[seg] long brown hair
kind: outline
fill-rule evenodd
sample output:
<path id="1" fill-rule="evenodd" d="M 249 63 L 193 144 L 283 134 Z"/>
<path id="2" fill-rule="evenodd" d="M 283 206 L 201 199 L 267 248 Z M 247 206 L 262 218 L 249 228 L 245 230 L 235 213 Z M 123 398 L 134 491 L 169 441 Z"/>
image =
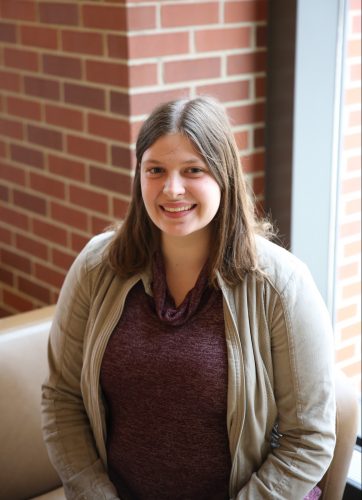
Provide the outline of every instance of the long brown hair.
<path id="1" fill-rule="evenodd" d="M 246 272 L 257 269 L 257 262 L 255 246 L 255 233 L 263 231 L 262 224 L 257 224 L 254 214 L 254 208 L 249 195 L 240 162 L 239 154 L 228 118 L 222 106 L 214 99 L 207 97 L 199 97 L 191 99 L 181 99 L 165 103 L 156 108 L 146 120 L 140 130 L 136 145 L 136 157 L 137 161 L 133 185 L 132 199 L 124 221 L 118 228 L 108 250 L 108 260 L 112 268 L 121 276 L 125 278 L 145 270 L 149 265 L 153 255 L 159 244 L 159 231 L 148 216 L 142 198 L 140 180 L 140 166 L 144 152 L 161 137 L 168 134 L 180 133 L 189 138 L 209 167 L 221 190 L 221 199 L 219 209 L 212 223 L 213 232 L 208 264 L 210 276 L 210 283 L 216 286 L 216 273 L 219 272 L 226 283 L 233 286 L 242 280 Z"/>

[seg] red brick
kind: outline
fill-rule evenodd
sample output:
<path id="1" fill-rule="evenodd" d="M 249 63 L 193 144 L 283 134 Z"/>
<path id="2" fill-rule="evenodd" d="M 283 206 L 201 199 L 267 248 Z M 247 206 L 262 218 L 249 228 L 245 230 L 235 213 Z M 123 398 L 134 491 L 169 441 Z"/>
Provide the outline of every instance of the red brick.
<path id="1" fill-rule="evenodd" d="M 264 175 L 256 177 L 253 178 L 253 192 L 255 196 L 259 196 L 264 194 L 265 186 L 265 182 Z"/>
<path id="2" fill-rule="evenodd" d="M 361 135 L 360 133 L 357 133 L 353 134 L 349 134 L 344 137 L 344 150 L 355 149 L 361 149 Z"/>
<path id="3" fill-rule="evenodd" d="M 359 196 L 359 199 L 355 199 L 350 201 L 346 203 L 346 209 L 345 207 L 346 214 L 350 215 L 351 214 L 360 214 L 361 212 L 361 199 Z"/>
<path id="4" fill-rule="evenodd" d="M 58 106 L 52 105 L 46 105 L 45 110 L 45 118 L 47 123 L 54 125 L 59 126 L 70 129 L 79 130 L 83 130 L 83 113 L 79 111 L 70 108 L 66 108 Z"/>
<path id="5" fill-rule="evenodd" d="M 70 186 L 69 190 L 70 202 L 76 205 L 87 208 L 93 211 L 96 211 L 106 213 L 108 212 L 108 197 L 105 195 L 89 189 L 86 189 L 75 186 Z"/>
<path id="6" fill-rule="evenodd" d="M 62 42 L 62 47 L 64 51 L 78 53 L 94 55 L 103 55 L 103 38 L 101 34 L 97 33 L 82 32 L 66 30 L 61 32 Z"/>
<path id="7" fill-rule="evenodd" d="M 359 64 L 355 64 L 351 65 L 350 72 L 350 77 L 352 81 L 361 81 L 361 70 L 362 66 L 359 62 Z"/>
<path id="8" fill-rule="evenodd" d="M 8 208 L 4 206 L 0 206 L 0 220 L 12 226 L 18 227 L 27 231 L 29 227 L 29 220 L 28 216 L 15 210 Z"/>
<path id="9" fill-rule="evenodd" d="M 127 31 L 141 30 L 152 29 L 156 27 L 156 10 L 155 6 L 145 6 L 139 7 L 128 7 L 126 12 L 127 16 Z"/>
<path id="10" fill-rule="evenodd" d="M 360 127 L 361 125 L 361 109 L 353 111 L 350 111 L 348 121 L 348 126 L 351 127 Z"/>
<path id="11" fill-rule="evenodd" d="M 10 23 L 0 22 L 0 40 L 1 42 L 12 43 L 16 43 L 17 39 L 17 29 L 15 25 Z"/>
<path id="12" fill-rule="evenodd" d="M 140 94 L 135 94 L 130 96 L 131 102 L 131 110 L 132 116 L 139 115 L 147 114 L 151 112 L 155 107 L 163 102 L 176 99 L 182 97 L 188 97 L 189 90 L 185 88 L 179 89 L 165 91 L 144 93 Z"/>
<path id="13" fill-rule="evenodd" d="M 245 100 L 250 98 L 250 82 L 247 80 L 240 81 L 236 81 L 214 84 L 199 86 L 195 89 L 198 94 L 205 94 L 212 95 L 222 102 L 231 101 L 238 101 Z"/>
<path id="14" fill-rule="evenodd" d="M 355 34 L 360 34 L 361 32 L 361 15 L 355 15 L 352 20 L 352 32 Z"/>
<path id="15" fill-rule="evenodd" d="M 26 273 L 30 273 L 31 269 L 31 262 L 29 258 L 20 255 L 14 252 L 3 249 L 0 249 L 1 262 L 8 266 L 16 269 Z"/>
<path id="16" fill-rule="evenodd" d="M 75 227 L 80 229 L 87 230 L 87 226 L 88 220 L 87 216 L 84 212 L 75 209 L 63 204 L 52 202 L 51 205 L 51 215 L 55 220 L 60 222 L 70 227 Z"/>
<path id="17" fill-rule="evenodd" d="M 95 61 L 86 61 L 86 77 L 88 81 L 105 84 L 124 87 L 128 86 L 128 69 L 126 64 L 118 63 L 114 63 Z"/>
<path id="18" fill-rule="evenodd" d="M 99 188 L 103 188 L 110 191 L 118 193 L 129 194 L 131 186 L 131 179 L 130 177 L 118 172 L 112 171 L 106 168 L 92 167 L 90 169 L 90 180 L 91 184 Z"/>
<path id="19" fill-rule="evenodd" d="M 52 263 L 56 266 L 67 271 L 71 266 L 74 260 L 74 255 L 62 251 L 54 248 L 51 252 L 52 258 Z"/>
<path id="20" fill-rule="evenodd" d="M 20 26 L 20 31 L 21 43 L 25 45 L 33 46 L 41 48 L 50 49 L 58 49 L 57 32 L 55 29 L 42 27 L 38 26 L 27 26 L 23 25 L 25 26 Z"/>
<path id="21" fill-rule="evenodd" d="M 3 180 L 20 185 L 25 185 L 26 178 L 25 177 L 25 170 L 23 169 L 10 164 L 0 163 L 0 178 Z"/>
<path id="22" fill-rule="evenodd" d="M 230 75 L 234 75 L 263 72 L 266 71 L 267 60 L 265 51 L 260 51 L 258 52 L 253 52 L 245 54 L 240 54 L 228 56 L 227 61 L 227 73 Z"/>
<path id="23" fill-rule="evenodd" d="M 355 87 L 357 88 L 350 88 L 346 90 L 345 95 L 345 104 L 348 105 L 353 105 L 361 103 L 361 88 Z"/>
<path id="24" fill-rule="evenodd" d="M 108 53 L 110 57 L 125 59 L 128 57 L 128 38 L 124 36 L 120 35 L 108 35 L 107 40 Z"/>
<path id="25" fill-rule="evenodd" d="M 60 132 L 41 127 L 30 125 L 28 125 L 27 128 L 29 142 L 43 146 L 49 148 L 59 150 L 63 150 L 63 142 L 62 135 Z"/>
<path id="26" fill-rule="evenodd" d="M 254 153 L 243 156 L 242 155 L 241 161 L 242 165 L 242 169 L 244 173 L 250 173 L 263 172 L 265 167 L 265 156 L 264 152 L 257 152 L 259 153 Z"/>
<path id="27" fill-rule="evenodd" d="M 12 241 L 12 233 L 11 231 L 0 226 L 0 242 L 1 240 L 2 244 L 6 244 L 10 245 Z"/>
<path id="28" fill-rule="evenodd" d="M 121 199 L 114 199 L 113 202 L 113 212 L 114 216 L 120 219 L 124 218 L 125 215 L 127 211 L 129 205 L 130 204 L 125 201 Z"/>
<path id="29" fill-rule="evenodd" d="M 57 288 L 60 289 L 64 281 L 65 276 L 65 272 L 59 272 L 51 268 L 51 267 L 36 263 L 35 266 L 35 275 L 38 279 L 43 281 L 48 284 Z"/>
<path id="30" fill-rule="evenodd" d="M 339 267 L 338 272 L 338 280 L 340 281 L 353 277 L 357 277 L 358 275 L 358 263 L 356 262 L 352 262 L 354 263 L 347 264 Z"/>
<path id="31" fill-rule="evenodd" d="M 69 135 L 67 138 L 67 151 L 71 154 L 100 162 L 101 163 L 106 163 L 107 155 L 107 150 L 106 145 L 102 142 L 97 141 L 93 139 L 86 139 L 86 138 Z"/>
<path id="32" fill-rule="evenodd" d="M 48 165 L 49 171 L 56 175 L 62 176 L 67 179 L 71 179 L 79 181 L 85 181 L 85 167 L 83 163 L 57 156 L 49 155 L 48 158 Z"/>
<path id="33" fill-rule="evenodd" d="M 343 287 L 342 294 L 343 299 L 355 298 L 359 300 L 361 296 L 361 282 L 357 282 L 359 283 L 354 283 Z"/>
<path id="34" fill-rule="evenodd" d="M 14 283 L 14 276 L 12 272 L 0 268 L 0 281 L 1 283 L 5 283 L 10 286 L 13 287 Z"/>
<path id="35" fill-rule="evenodd" d="M 348 340 L 355 337 L 359 337 L 361 334 L 361 322 L 359 321 L 347 327 L 342 328 L 341 332 L 342 336 L 342 340 Z"/>
<path id="36" fill-rule="evenodd" d="M 155 85 L 158 81 L 158 75 L 157 64 L 152 63 L 148 64 L 141 64 L 128 66 L 128 84 L 130 88 L 142 86 Z"/>
<path id="37" fill-rule="evenodd" d="M 265 131 L 264 127 L 260 128 L 256 128 L 253 133 L 253 144 L 254 148 L 264 147 L 265 145 Z"/>
<path id="38" fill-rule="evenodd" d="M 0 185 L 0 201 L 4 202 L 8 202 L 9 200 L 9 188 L 1 184 Z"/>
<path id="39" fill-rule="evenodd" d="M 236 48 L 241 49 L 250 47 L 251 43 L 251 29 L 248 27 L 239 27 L 237 28 L 219 29 L 197 30 L 195 36 L 196 50 L 201 52 L 208 51 L 235 49 Z"/>
<path id="40" fill-rule="evenodd" d="M 355 376 L 356 376 L 360 377 L 361 371 L 361 361 L 357 361 L 355 362 L 343 367 L 343 371 L 349 378 Z"/>
<path id="41" fill-rule="evenodd" d="M 124 168 L 128 168 L 131 169 L 133 153 L 130 149 L 118 146 L 112 146 L 111 152 L 112 158 L 112 165 L 116 166 L 120 166 Z"/>
<path id="42" fill-rule="evenodd" d="M 49 55 L 43 54 L 43 67 L 44 73 L 69 78 L 81 79 L 82 74 L 81 63 L 79 59 L 68 57 L 53 55 Z"/>
<path id="43" fill-rule="evenodd" d="M 255 80 L 255 97 L 258 98 L 265 97 L 266 95 L 266 79 L 263 75 L 263 77 L 256 77 Z"/>
<path id="44" fill-rule="evenodd" d="M 7 290 L 3 290 L 3 297 L 5 305 L 7 305 L 17 312 L 25 312 L 33 309 L 33 304 L 30 300 L 25 299 L 19 295 Z"/>
<path id="45" fill-rule="evenodd" d="M 361 240 L 357 241 L 350 243 L 344 245 L 344 249 L 343 253 L 345 257 L 358 256 L 361 252 Z"/>
<path id="46" fill-rule="evenodd" d="M 16 247 L 20 250 L 27 253 L 44 260 L 47 260 L 48 256 L 48 249 L 47 245 L 36 240 L 23 235 L 17 234 L 16 237 Z"/>
<path id="47" fill-rule="evenodd" d="M 335 359 L 337 363 L 343 361 L 347 360 L 354 356 L 355 350 L 354 345 L 349 345 L 345 347 L 337 349 Z"/>
<path id="48" fill-rule="evenodd" d="M 128 142 L 130 139 L 130 130 L 129 123 L 126 121 L 118 119 L 100 115 L 89 113 L 88 118 L 88 129 L 89 133 L 97 135 L 103 137 L 123 142 Z"/>
<path id="49" fill-rule="evenodd" d="M 35 167 L 39 168 L 43 168 L 44 164 L 44 157 L 42 152 L 31 148 L 13 144 L 11 144 L 10 149 L 11 157 L 14 161 Z"/>
<path id="50" fill-rule="evenodd" d="M 9 113 L 13 115 L 34 120 L 41 121 L 41 107 L 39 102 L 29 100 L 16 97 L 9 96 L 7 99 L 7 108 Z"/>
<path id="51" fill-rule="evenodd" d="M 50 294 L 49 290 L 45 287 L 41 285 L 35 283 L 25 278 L 19 277 L 18 280 L 18 287 L 20 291 L 26 294 L 31 297 L 41 301 L 45 303 L 48 303 L 50 299 Z"/>
<path id="52" fill-rule="evenodd" d="M 110 93 L 110 108 L 113 113 L 116 113 L 128 116 L 130 112 L 130 98 L 129 94 L 112 91 Z"/>
<path id="53" fill-rule="evenodd" d="M 352 172 L 359 171 L 361 167 L 361 159 L 360 155 L 356 155 L 358 156 L 354 156 L 347 159 L 347 170 L 348 172 Z"/>
<path id="54" fill-rule="evenodd" d="M 34 219 L 33 222 L 33 233 L 41 238 L 51 242 L 56 243 L 64 247 L 67 245 L 67 231 L 62 228 L 58 225 L 53 223 L 49 223 L 42 220 Z"/>
<path id="55" fill-rule="evenodd" d="M 351 305 L 343 308 L 338 309 L 337 312 L 337 322 L 341 322 L 347 319 L 353 318 L 356 315 L 357 311 L 357 306 L 354 304 Z"/>
<path id="56" fill-rule="evenodd" d="M 64 199 L 65 195 L 65 186 L 63 182 L 56 180 L 52 177 L 32 172 L 30 172 L 30 187 L 34 190 L 56 198 Z"/>
<path id="57" fill-rule="evenodd" d="M 37 72 L 39 69 L 39 61 L 38 54 L 32 51 L 21 49 L 16 48 L 4 47 L 4 62 L 6 66 L 31 71 Z"/>
<path id="58" fill-rule="evenodd" d="M 204 25 L 218 23 L 219 19 L 219 2 L 211 2 L 203 3 L 198 2 L 190 4 L 179 4 L 181 5 L 173 4 L 161 6 L 161 21 L 162 27 L 174 27 L 198 25 Z"/>
<path id="59" fill-rule="evenodd" d="M 78 25 L 79 21 L 78 7 L 77 3 L 69 3 L 41 2 L 39 5 L 39 18 L 42 23 L 46 23 L 60 25 Z"/>
<path id="60" fill-rule="evenodd" d="M 245 131 L 241 131 L 234 133 L 235 140 L 238 148 L 240 150 L 242 150 L 249 149 L 250 145 L 249 144 L 249 132 Z"/>
<path id="61" fill-rule="evenodd" d="M 65 102 L 84 107 L 95 109 L 105 109 L 105 93 L 103 89 L 85 86 L 84 85 L 66 84 L 65 83 L 64 88 Z"/>
<path id="62" fill-rule="evenodd" d="M 354 235 L 359 234 L 360 230 L 360 222 L 358 221 L 354 221 L 342 224 L 341 224 L 340 228 L 339 237 L 342 238 Z"/>
<path id="63" fill-rule="evenodd" d="M 195 59 L 179 61 L 164 62 L 164 81 L 167 83 L 172 83 L 176 82 L 198 80 L 208 78 L 216 78 L 220 76 L 221 72 L 221 58 L 198 58 L 200 59 Z"/>
<path id="64" fill-rule="evenodd" d="M 85 27 L 107 30 L 119 30 L 124 31 L 127 29 L 126 16 L 126 12 L 124 6 L 105 6 L 83 5 L 83 23 Z"/>
<path id="65" fill-rule="evenodd" d="M 47 205 L 45 200 L 41 197 L 27 193 L 22 191 L 14 190 L 13 195 L 14 202 L 15 206 L 18 206 L 30 211 L 41 215 L 45 215 L 47 210 Z"/>
<path id="66" fill-rule="evenodd" d="M 89 238 L 86 237 L 77 233 L 72 233 L 71 236 L 71 248 L 77 253 L 81 251 L 88 242 Z"/>
<path id="67" fill-rule="evenodd" d="M 264 123 L 265 117 L 265 103 L 256 103 L 254 104 L 249 104 L 241 106 L 234 107 L 228 108 L 228 114 L 234 126 L 235 125 L 254 124 L 262 122 Z"/>
<path id="68" fill-rule="evenodd" d="M 361 190 L 361 178 L 359 175 L 358 177 L 354 177 L 349 179 L 346 179 L 342 180 L 341 187 L 341 192 L 344 194 L 354 193 L 362 191 Z"/>
<path id="69" fill-rule="evenodd" d="M 0 71 L 0 88 L 4 90 L 8 90 L 14 92 L 19 92 L 21 88 L 21 84 L 20 75 L 18 74 L 4 71 Z"/>
<path id="70" fill-rule="evenodd" d="M 241 1 L 243 2 L 237 1 L 225 2 L 225 22 L 229 23 L 248 22 L 252 22 L 265 21 L 267 18 L 267 4 L 266 0 Z"/>
<path id="71" fill-rule="evenodd" d="M 361 40 L 349 40 L 347 44 L 347 52 L 348 56 L 346 57 L 361 57 Z"/>
<path id="72" fill-rule="evenodd" d="M 91 230 L 92 234 L 99 234 L 103 232 L 112 225 L 113 221 L 107 219 L 96 217 L 92 217 L 91 220 Z"/>
<path id="73" fill-rule="evenodd" d="M 0 135 L 3 135 L 7 137 L 18 139 L 23 139 L 23 127 L 22 123 L 14 120 L 12 120 L 0 118 Z"/>
<path id="74" fill-rule="evenodd" d="M 266 48 L 268 43 L 268 36 L 267 27 L 265 26 L 257 26 L 256 29 L 256 44 L 257 48 Z"/>
<path id="75" fill-rule="evenodd" d="M 6 18 L 18 20 L 31 21 L 36 21 L 36 7 L 34 2 L 29 0 L 1 0 L 0 13 L 2 18 Z"/>
<path id="76" fill-rule="evenodd" d="M 0 140 L 0 158 L 5 158 L 7 155 L 7 141 L 5 142 Z"/>
<path id="77" fill-rule="evenodd" d="M 55 100 L 59 100 L 60 96 L 60 89 L 59 82 L 36 77 L 24 76 L 24 89 L 26 94 L 34 96 L 45 99 Z"/>
<path id="78" fill-rule="evenodd" d="M 184 54 L 189 52 L 189 34 L 186 32 L 181 32 L 177 33 L 166 33 L 132 36 L 128 38 L 129 50 L 129 58 L 132 59 L 136 58 L 157 57 L 176 54 Z"/>

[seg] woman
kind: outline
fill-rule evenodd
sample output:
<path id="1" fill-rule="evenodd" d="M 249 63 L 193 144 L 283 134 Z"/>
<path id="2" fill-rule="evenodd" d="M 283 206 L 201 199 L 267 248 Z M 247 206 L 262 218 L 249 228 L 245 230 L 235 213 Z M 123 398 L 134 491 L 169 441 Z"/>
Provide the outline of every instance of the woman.
<path id="1" fill-rule="evenodd" d="M 63 482 L 67 498 L 88 499 L 239 499 L 302 499 L 312 490 L 327 469 L 333 454 L 335 415 L 330 325 L 326 309 L 305 266 L 289 253 L 265 239 L 266 225 L 256 224 L 240 166 L 238 152 L 225 112 L 215 100 L 200 97 L 169 102 L 157 108 L 143 124 L 136 146 L 137 163 L 132 200 L 125 221 L 117 230 L 93 238 L 75 261 L 63 285 L 50 335 L 49 352 L 50 375 L 43 387 L 43 418 L 44 434 L 51 459 Z"/>

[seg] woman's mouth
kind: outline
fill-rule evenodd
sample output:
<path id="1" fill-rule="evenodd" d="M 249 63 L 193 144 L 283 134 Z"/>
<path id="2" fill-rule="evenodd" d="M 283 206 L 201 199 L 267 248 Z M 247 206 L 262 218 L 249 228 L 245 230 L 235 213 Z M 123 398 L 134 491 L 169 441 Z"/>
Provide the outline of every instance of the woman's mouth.
<path id="1" fill-rule="evenodd" d="M 188 205 L 177 206 L 173 206 L 175 207 L 161 205 L 161 207 L 165 212 L 174 213 L 184 212 L 189 211 L 195 207 L 197 205 L 193 204 L 186 204 Z"/>

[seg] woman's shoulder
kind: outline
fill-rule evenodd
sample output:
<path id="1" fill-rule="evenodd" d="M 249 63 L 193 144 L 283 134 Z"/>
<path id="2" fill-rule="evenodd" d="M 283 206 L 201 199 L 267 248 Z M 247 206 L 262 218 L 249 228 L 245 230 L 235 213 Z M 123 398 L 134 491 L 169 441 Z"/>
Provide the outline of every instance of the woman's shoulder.
<path id="1" fill-rule="evenodd" d="M 98 266 L 104 263 L 107 259 L 107 250 L 108 246 L 113 239 L 115 232 L 113 231 L 106 231 L 106 232 L 93 236 L 88 242 L 79 254 L 77 259 L 80 264 L 84 264 L 89 271 Z"/>
<path id="2" fill-rule="evenodd" d="M 286 249 L 277 244 L 272 242 L 261 236 L 256 236 L 256 244 L 258 267 L 264 276 L 273 286 L 277 291 L 282 292 L 290 281 L 290 280 L 310 276 L 310 274 L 306 264 Z"/>

